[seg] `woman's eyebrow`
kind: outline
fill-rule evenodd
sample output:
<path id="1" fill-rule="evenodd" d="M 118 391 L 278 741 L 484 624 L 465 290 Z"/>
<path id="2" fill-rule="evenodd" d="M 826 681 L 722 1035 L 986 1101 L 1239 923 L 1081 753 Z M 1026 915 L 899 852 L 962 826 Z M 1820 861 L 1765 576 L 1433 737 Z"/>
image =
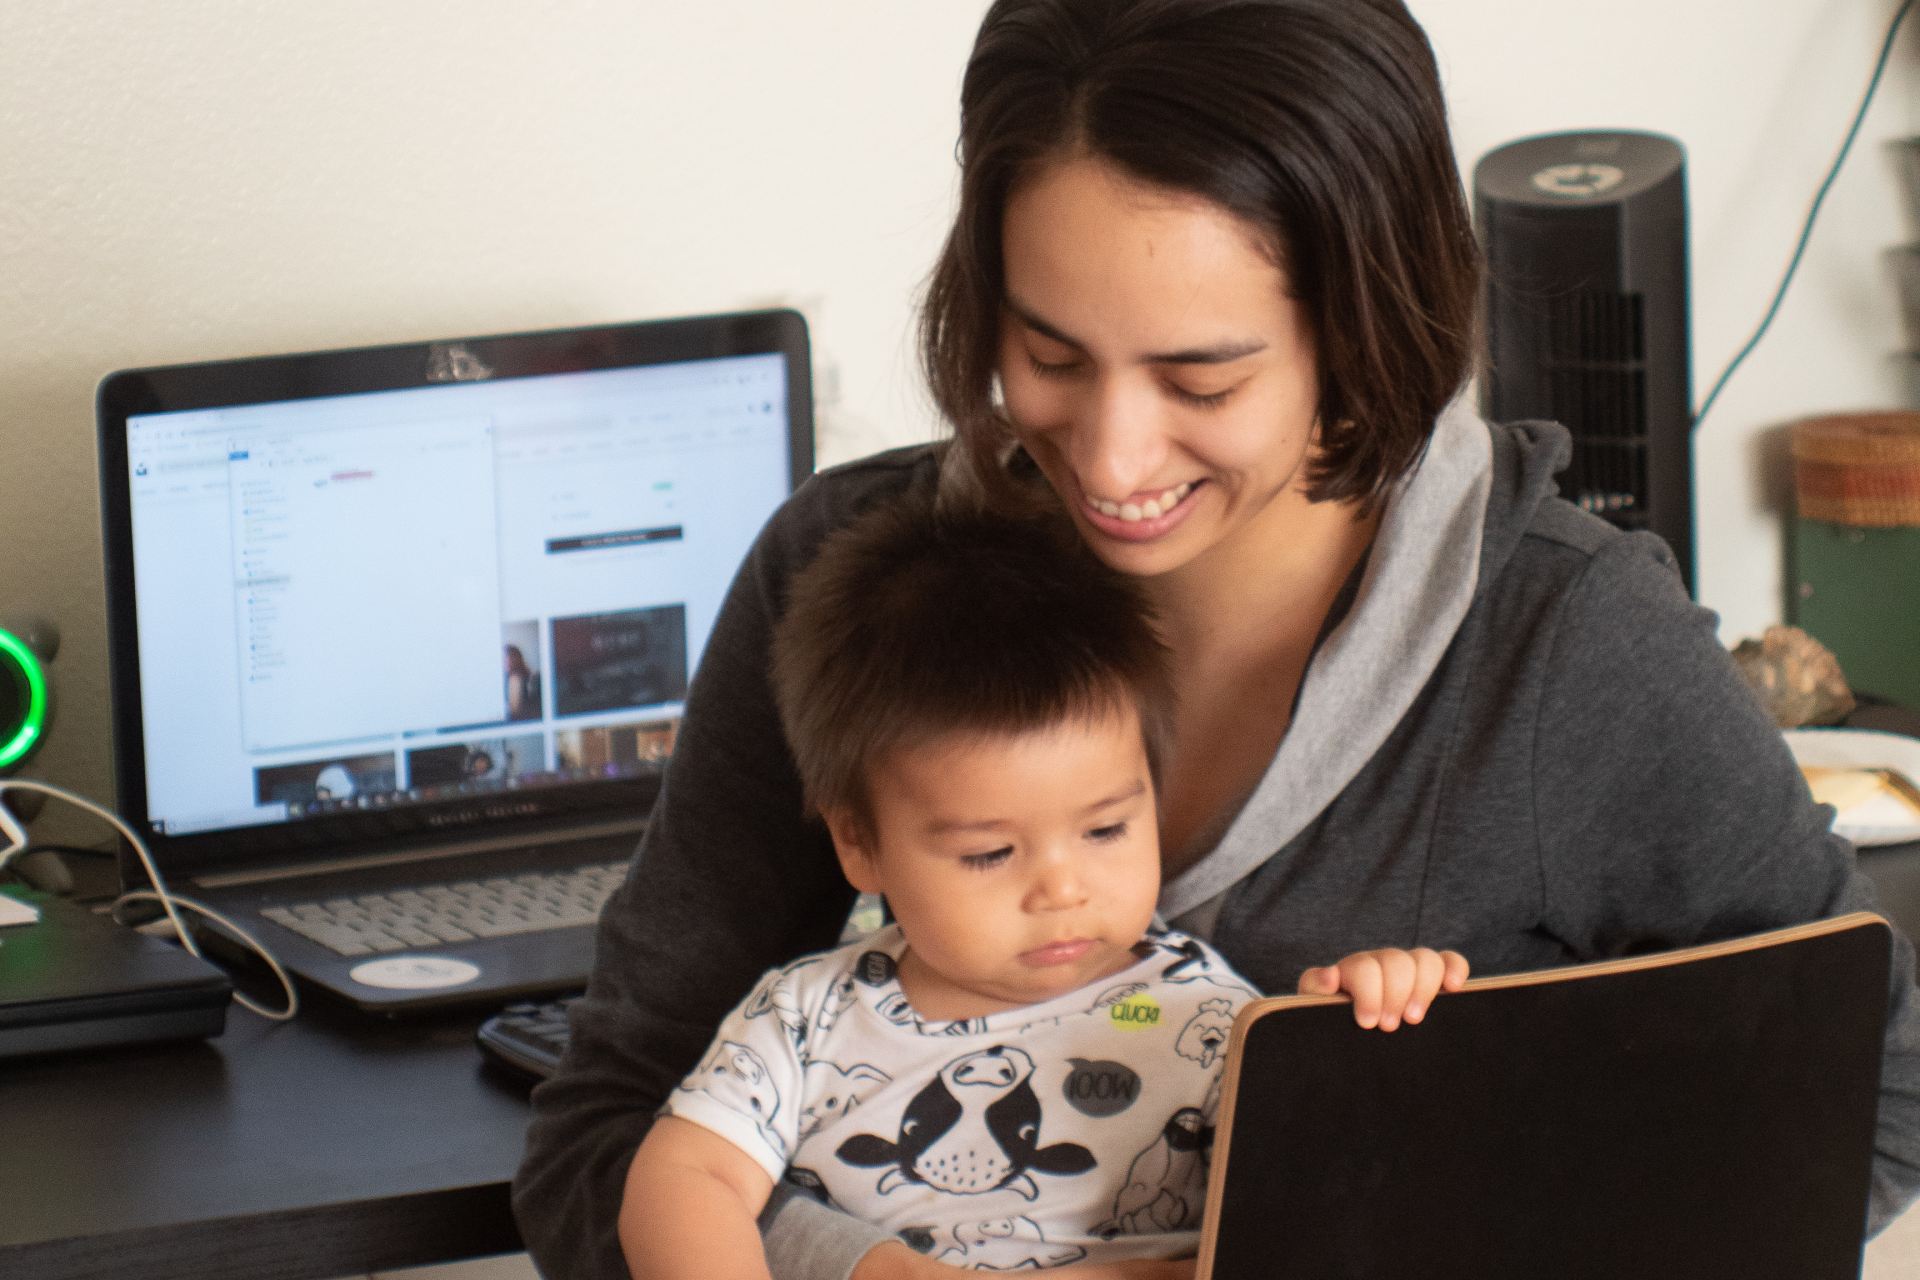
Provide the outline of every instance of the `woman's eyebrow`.
<path id="1" fill-rule="evenodd" d="M 1268 343 L 1259 339 L 1224 341 L 1211 345 L 1146 355 L 1138 361 L 1144 364 L 1214 365 L 1230 363 L 1266 349 Z M 1054 341 L 1084 351 L 1084 344 L 1037 315 L 1028 307 L 1010 296 L 1005 301 L 1006 308 L 1025 326 Z"/>

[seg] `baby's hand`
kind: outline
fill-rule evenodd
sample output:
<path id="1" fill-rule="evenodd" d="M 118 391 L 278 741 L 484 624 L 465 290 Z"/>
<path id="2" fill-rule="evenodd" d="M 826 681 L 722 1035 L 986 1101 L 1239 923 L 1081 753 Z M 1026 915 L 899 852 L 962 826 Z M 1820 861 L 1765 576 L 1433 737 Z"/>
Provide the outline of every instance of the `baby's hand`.
<path id="1" fill-rule="evenodd" d="M 1432 999 L 1440 991 L 1458 991 L 1465 984 L 1470 966 L 1461 953 L 1420 948 L 1409 950 L 1389 948 L 1353 953 L 1332 966 L 1307 969 L 1301 976 L 1297 991 L 1303 995 L 1332 995 L 1344 991 L 1351 999 L 1357 1025 L 1392 1032 L 1404 1021 L 1409 1024 L 1421 1022 Z"/>

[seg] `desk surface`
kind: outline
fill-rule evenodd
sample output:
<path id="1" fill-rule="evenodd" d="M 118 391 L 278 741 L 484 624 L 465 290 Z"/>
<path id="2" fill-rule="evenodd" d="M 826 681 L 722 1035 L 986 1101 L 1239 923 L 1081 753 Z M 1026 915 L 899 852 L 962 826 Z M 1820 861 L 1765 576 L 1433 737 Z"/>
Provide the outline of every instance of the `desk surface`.
<path id="1" fill-rule="evenodd" d="M 188 1276 L 210 1280 L 302 1280 L 512 1251 L 520 1246 L 508 1205 L 508 1182 L 519 1159 L 528 1113 L 524 1089 L 485 1068 L 472 1040 L 477 1018 L 397 1025 L 357 1020 L 308 1006 L 294 1024 L 275 1024 L 234 1007 L 226 1034 L 209 1042 L 117 1050 L 6 1063 L 0 1070 L 0 1274 L 50 1278 Z"/>
<path id="2" fill-rule="evenodd" d="M 473 1044 L 474 1016 L 403 1025 L 369 1021 L 310 1003 L 295 1024 L 274 1024 L 234 1007 L 226 1034 L 211 1041 L 0 1063 L 0 1275 L 53 1279 L 188 1276 L 201 1280 L 310 1280 L 511 1251 L 520 1247 L 508 1200 L 508 1182 L 518 1162 L 528 1113 L 524 1087 L 486 1068 Z M 1920 843 L 1861 853 L 1860 863 L 1880 891 L 1882 910 L 1910 936 L 1920 937 Z"/>

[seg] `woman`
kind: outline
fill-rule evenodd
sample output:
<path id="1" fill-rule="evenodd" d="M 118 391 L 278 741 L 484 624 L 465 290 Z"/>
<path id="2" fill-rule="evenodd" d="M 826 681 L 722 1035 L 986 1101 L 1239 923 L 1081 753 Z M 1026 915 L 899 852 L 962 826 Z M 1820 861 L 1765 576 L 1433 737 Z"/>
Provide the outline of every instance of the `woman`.
<path id="1" fill-rule="evenodd" d="M 1700 942 L 1869 905 L 1872 896 L 1715 639 L 1711 616 L 1690 605 L 1661 543 L 1615 531 L 1553 496 L 1569 443 L 1559 427 L 1490 428 L 1454 399 L 1469 373 L 1479 272 L 1430 48 L 1398 0 L 999 0 L 985 17 L 962 89 L 961 208 L 929 290 L 923 333 L 928 377 L 957 437 L 952 448 L 901 450 L 817 476 L 771 523 L 742 571 L 704 656 L 670 775 L 632 876 L 605 912 L 590 996 L 576 1008 L 572 1055 L 540 1093 L 515 1204 L 533 1254 L 552 1275 L 624 1275 L 613 1233 L 625 1167 L 651 1114 L 761 970 L 834 940 L 849 903 L 823 832 L 807 827 L 765 683 L 767 633 L 788 579 L 825 533 L 867 502 L 910 485 L 939 485 L 999 503 L 1061 503 L 1097 555 L 1147 582 L 1177 660 L 1181 709 L 1162 794 L 1165 917 L 1208 938 L 1257 985 L 1291 991 L 1304 968 L 1366 946 L 1421 946 L 1463 951 L 1482 975 Z M 1874 1185 L 1875 1227 L 1920 1187 L 1920 1034 L 1909 945 L 1898 943 Z M 777 1275 L 933 1276 L 932 1263 L 819 1205 L 789 1199 L 766 1228 Z"/>
<path id="2" fill-rule="evenodd" d="M 537 678 L 519 647 L 511 643 L 504 645 L 504 688 L 508 719 L 514 721 L 540 718 L 540 703 Z"/>

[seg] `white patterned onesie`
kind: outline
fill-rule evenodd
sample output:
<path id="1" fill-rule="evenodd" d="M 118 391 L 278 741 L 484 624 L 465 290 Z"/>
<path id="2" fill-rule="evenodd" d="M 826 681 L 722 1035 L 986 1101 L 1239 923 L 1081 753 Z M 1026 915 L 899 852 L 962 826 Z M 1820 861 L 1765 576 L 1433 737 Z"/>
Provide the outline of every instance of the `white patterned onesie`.
<path id="1" fill-rule="evenodd" d="M 724 1022 L 703 1064 L 672 1094 L 663 1110 L 728 1138 L 769 1172 L 955 1266 L 998 1270 L 1189 1254 L 1195 1251 L 1223 1059 L 1234 1014 L 1257 993 L 1206 944 L 1178 932 L 1152 932 L 1136 950 L 1136 963 L 1108 979 L 1041 1004 L 955 1022 L 922 1022 L 909 1005 L 895 974 L 906 942 L 895 926 L 770 973 Z"/>

